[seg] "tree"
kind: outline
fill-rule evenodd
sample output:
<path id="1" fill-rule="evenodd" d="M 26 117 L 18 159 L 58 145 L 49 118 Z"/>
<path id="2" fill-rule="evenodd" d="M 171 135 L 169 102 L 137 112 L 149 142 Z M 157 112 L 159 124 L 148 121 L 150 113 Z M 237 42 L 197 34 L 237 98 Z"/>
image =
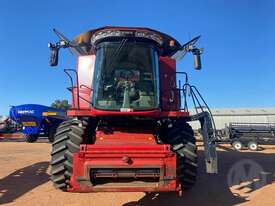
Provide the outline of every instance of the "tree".
<path id="1" fill-rule="evenodd" d="M 68 102 L 68 100 L 55 100 L 51 105 L 51 107 L 58 109 L 68 110 L 71 106 Z"/>

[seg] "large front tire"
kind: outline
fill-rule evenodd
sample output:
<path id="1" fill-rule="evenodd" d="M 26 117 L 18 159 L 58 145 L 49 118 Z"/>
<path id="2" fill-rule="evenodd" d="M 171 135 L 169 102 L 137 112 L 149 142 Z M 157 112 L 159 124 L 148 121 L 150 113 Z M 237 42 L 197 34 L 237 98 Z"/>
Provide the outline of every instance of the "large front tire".
<path id="1" fill-rule="evenodd" d="M 87 122 L 83 120 L 77 120 L 73 119 L 73 120 L 64 121 L 64 122 L 60 124 L 56 131 L 56 132 L 52 146 L 52 150 L 51 157 L 52 155 L 51 164 L 51 179 L 55 187 L 64 191 L 67 191 L 68 185 L 68 179 L 69 181 L 73 171 L 73 153 L 78 152 L 80 144 L 83 139 L 83 135 L 87 125 Z"/>
<path id="2" fill-rule="evenodd" d="M 167 143 L 171 144 L 172 150 L 177 154 L 177 178 L 181 185 L 183 190 L 187 190 L 192 188 L 196 181 L 197 175 L 198 159 L 197 152 L 197 148 L 195 144 L 196 140 L 195 141 L 194 133 L 191 126 L 187 123 L 183 121 L 178 121 L 174 123 L 169 125 L 168 124 L 167 139 Z"/>

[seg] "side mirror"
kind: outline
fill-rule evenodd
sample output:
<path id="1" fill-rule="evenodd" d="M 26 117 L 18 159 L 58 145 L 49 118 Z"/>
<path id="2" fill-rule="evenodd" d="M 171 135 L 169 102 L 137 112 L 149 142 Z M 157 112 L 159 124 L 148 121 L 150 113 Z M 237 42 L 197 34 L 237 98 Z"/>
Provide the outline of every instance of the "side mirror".
<path id="1" fill-rule="evenodd" d="M 200 70 L 201 68 L 201 53 L 200 49 L 196 49 L 198 48 L 195 49 L 192 51 L 194 59 L 194 67 L 196 70 Z"/>
<path id="2" fill-rule="evenodd" d="M 49 64 L 51 66 L 57 66 L 58 64 L 59 48 L 58 48 L 54 45 L 50 43 L 49 42 L 48 47 L 49 47 L 51 51 L 50 55 Z"/>

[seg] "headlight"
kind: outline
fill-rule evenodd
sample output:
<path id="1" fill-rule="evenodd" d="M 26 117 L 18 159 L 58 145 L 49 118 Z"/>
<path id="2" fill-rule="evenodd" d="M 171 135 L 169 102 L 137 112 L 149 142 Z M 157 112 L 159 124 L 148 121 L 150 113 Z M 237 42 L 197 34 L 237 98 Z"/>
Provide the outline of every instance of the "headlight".
<path id="1" fill-rule="evenodd" d="M 150 32 L 141 32 L 137 31 L 135 34 L 136 37 L 140 37 L 150 39 L 155 41 L 159 44 L 162 45 L 163 42 L 162 37 L 154 33 Z"/>
<path id="2" fill-rule="evenodd" d="M 99 40 L 104 38 L 111 37 L 129 37 L 144 38 L 152 40 L 156 42 L 160 45 L 164 44 L 163 43 L 163 40 L 161 36 L 153 32 L 141 31 L 131 31 L 123 30 L 125 31 L 117 30 L 109 30 L 105 31 L 102 31 L 94 34 L 91 38 L 91 43 L 94 44 Z"/>

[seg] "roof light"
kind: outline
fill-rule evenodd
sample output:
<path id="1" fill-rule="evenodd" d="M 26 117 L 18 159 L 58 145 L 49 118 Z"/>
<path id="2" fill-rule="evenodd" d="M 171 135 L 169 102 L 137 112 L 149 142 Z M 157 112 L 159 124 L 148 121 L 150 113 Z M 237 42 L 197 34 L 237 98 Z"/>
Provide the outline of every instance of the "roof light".
<path id="1" fill-rule="evenodd" d="M 147 38 L 155 41 L 159 44 L 162 45 L 163 42 L 162 37 L 154 33 L 150 32 L 143 32 L 137 31 L 135 34 L 136 38 L 137 37 Z"/>
<path id="2" fill-rule="evenodd" d="M 91 43 L 94 44 L 99 40 L 104 38 L 111 37 L 129 37 L 144 38 L 152 40 L 156 42 L 161 45 L 163 44 L 163 40 L 161 36 L 157 34 L 152 32 L 138 31 L 120 30 L 106 30 L 94 34 L 91 38 Z"/>
<path id="3" fill-rule="evenodd" d="M 117 30 L 111 30 L 107 31 L 104 31 L 97 33 L 96 34 L 92 36 L 91 41 L 92 44 L 94 44 L 97 40 L 108 37 L 117 37 L 121 36 L 121 31 Z"/>

